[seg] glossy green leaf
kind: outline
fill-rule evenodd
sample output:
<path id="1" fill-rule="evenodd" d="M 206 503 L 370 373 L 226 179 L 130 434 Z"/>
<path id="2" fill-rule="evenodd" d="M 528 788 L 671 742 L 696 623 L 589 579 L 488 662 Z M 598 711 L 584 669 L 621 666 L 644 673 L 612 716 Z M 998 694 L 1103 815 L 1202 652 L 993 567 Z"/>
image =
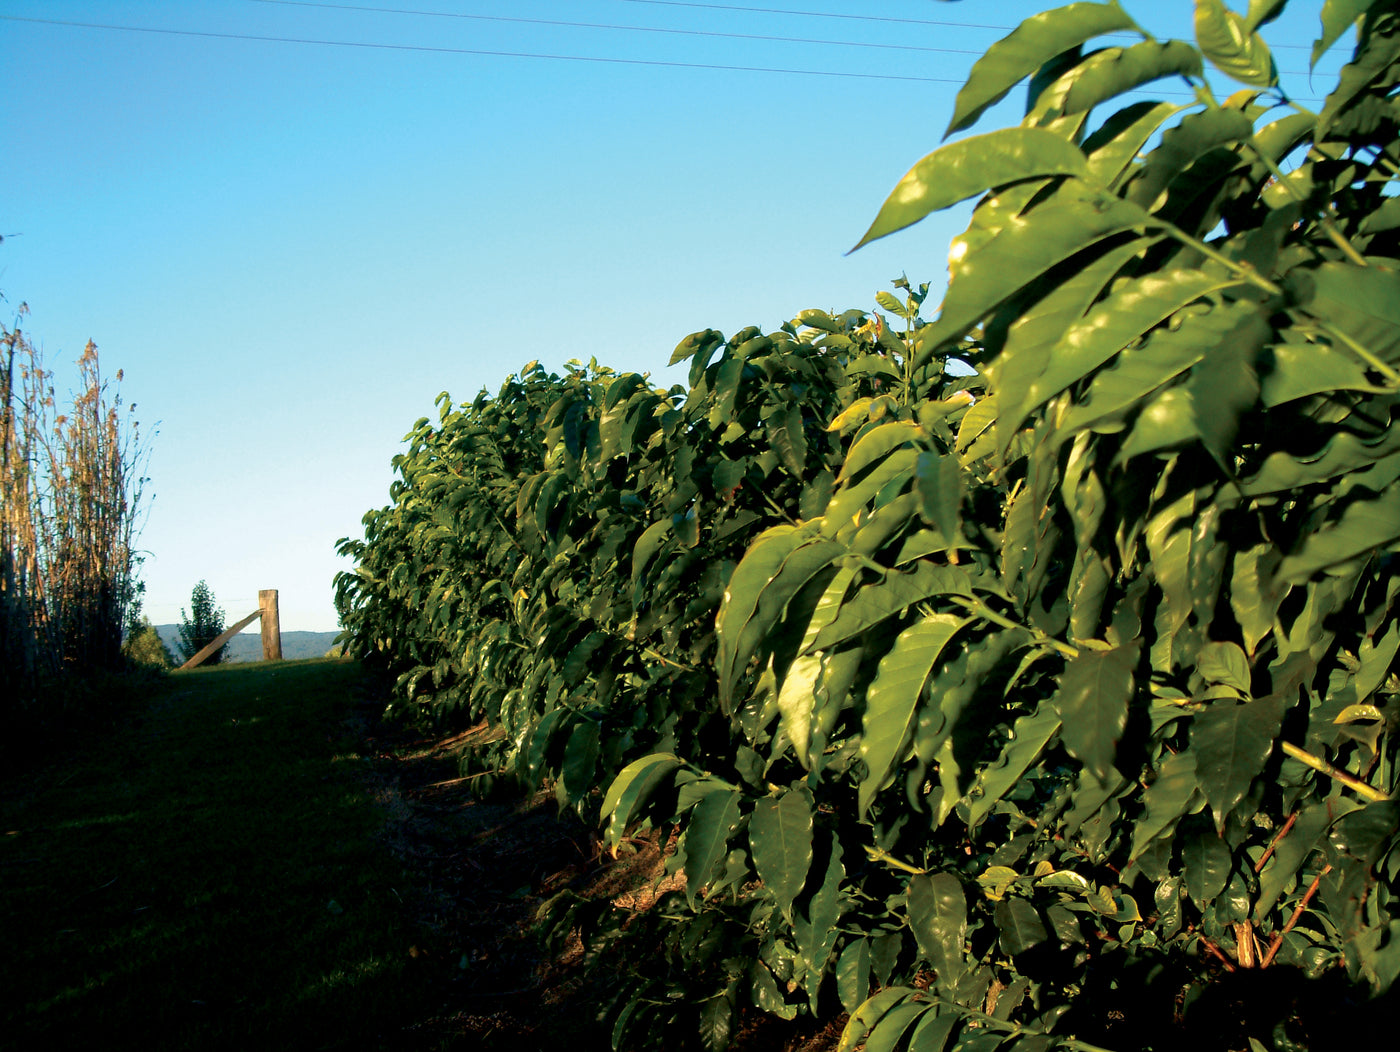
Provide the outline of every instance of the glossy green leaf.
<path id="1" fill-rule="evenodd" d="M 1142 795 L 1146 814 L 1133 828 L 1133 843 L 1130 858 L 1139 858 L 1155 838 L 1173 828 L 1180 817 L 1189 811 L 1198 793 L 1195 751 L 1184 751 L 1168 755 L 1161 764 L 1154 779 Z"/>
<path id="2" fill-rule="evenodd" d="M 938 1012 L 931 1010 L 923 1014 L 911 1033 L 908 1045 L 909 1052 L 943 1052 L 949 1040 L 960 1021 L 960 1016 L 955 1011 L 944 1011 Z"/>
<path id="3" fill-rule="evenodd" d="M 1049 935 L 1044 923 L 1033 905 L 1024 898 L 1010 896 L 997 902 L 994 912 L 994 921 L 998 932 L 1000 948 L 1007 954 L 1016 956 L 1045 942 Z"/>
<path id="4" fill-rule="evenodd" d="M 1245 26 L 1249 32 L 1253 32 L 1262 26 L 1276 19 L 1282 12 L 1288 0 L 1250 0 L 1248 10 L 1244 20 Z"/>
<path id="5" fill-rule="evenodd" d="M 1327 262 L 1309 271 L 1295 270 L 1290 277 L 1290 285 L 1309 314 L 1331 323 L 1374 356 L 1388 361 L 1400 359 L 1400 270 L 1377 265 L 1358 267 L 1345 263 Z"/>
<path id="6" fill-rule="evenodd" d="M 948 614 L 934 614 L 915 623 L 901 633 L 894 645 L 881 661 L 868 693 L 860 749 L 867 771 L 860 784 L 858 808 L 862 816 L 867 812 L 876 794 L 890 778 L 910 747 L 926 681 L 945 646 L 969 619 Z"/>
<path id="7" fill-rule="evenodd" d="M 952 985 L 966 970 L 965 943 L 968 921 L 966 900 L 961 884 L 955 876 L 946 872 L 914 876 L 909 881 L 906 892 L 910 926 L 915 936 L 920 952 L 937 973 L 939 983 L 946 988 Z"/>
<path id="8" fill-rule="evenodd" d="M 971 800 L 966 821 L 969 828 L 975 828 L 986 815 L 990 813 L 997 802 L 1017 785 L 1027 769 L 1036 762 L 1062 727 L 1058 710 L 1051 699 L 1045 699 L 1028 715 L 1018 717 L 1013 725 L 1010 738 L 995 763 L 983 769 L 969 794 Z"/>
<path id="9" fill-rule="evenodd" d="M 740 793 L 736 790 L 721 790 L 706 794 L 692 810 L 685 828 L 685 857 L 686 895 L 692 909 L 695 908 L 696 896 L 710 883 L 717 865 L 727 856 L 729 840 L 737 829 L 740 819 Z"/>
<path id="10" fill-rule="evenodd" d="M 1226 700 L 1216 701 L 1193 719 L 1190 738 L 1200 787 L 1215 815 L 1217 828 L 1222 828 L 1228 814 L 1244 796 L 1273 751 L 1282 718 L 1281 706 L 1276 699 L 1270 698 L 1239 704 Z"/>
<path id="11" fill-rule="evenodd" d="M 969 127 L 991 106 L 1002 99 L 1015 86 L 1057 56 L 1100 35 L 1133 29 L 1133 22 L 1117 4 L 1079 2 L 1038 14 L 1025 20 L 1009 35 L 991 46 L 974 64 L 965 85 L 959 91 L 946 135 Z"/>
<path id="12" fill-rule="evenodd" d="M 1229 642 L 1214 642 L 1202 648 L 1197 658 L 1196 669 L 1209 683 L 1228 685 L 1246 694 L 1250 691 L 1252 678 L 1248 660 L 1243 650 L 1236 644 Z"/>
<path id="13" fill-rule="evenodd" d="M 582 719 L 575 724 L 565 748 L 561 777 L 565 790 L 572 800 L 582 800 L 595 784 L 595 773 L 599 753 L 600 725 L 592 720 Z"/>
<path id="14" fill-rule="evenodd" d="M 920 512 L 924 519 L 936 527 L 950 545 L 961 536 L 963 487 L 961 468 L 956 456 L 928 452 L 920 455 L 915 470 L 915 486 L 919 501 Z"/>
<path id="15" fill-rule="evenodd" d="M 1200 53 L 1194 47 L 1181 41 L 1170 40 L 1165 42 L 1148 41 L 1125 48 L 1107 48 L 1090 56 L 1063 76 L 1041 96 L 1038 111 L 1059 114 L 1066 114 L 1086 111 L 1152 81 L 1171 76 L 1202 77 L 1203 71 Z"/>
<path id="16" fill-rule="evenodd" d="M 834 841 L 821 884 L 812 895 L 805 920 L 796 929 L 799 952 L 806 966 L 808 977 L 808 987 L 814 1003 L 819 989 L 819 980 L 824 973 L 839 934 L 837 925 L 843 915 L 841 888 L 845 876 L 840 841 Z"/>
<path id="17" fill-rule="evenodd" d="M 889 572 L 883 580 L 862 587 L 841 606 L 837 614 L 804 649 L 809 652 L 825 649 L 854 638 L 874 626 L 905 611 L 914 604 L 938 595 L 970 595 L 972 590 L 969 576 L 958 567 L 921 561 L 912 572 Z"/>
<path id="18" fill-rule="evenodd" d="M 1182 839 L 1181 853 L 1185 887 L 1198 909 L 1205 911 L 1224 888 L 1230 876 L 1232 861 L 1230 848 L 1224 839 L 1211 830 L 1197 830 Z"/>
<path id="19" fill-rule="evenodd" d="M 1299 548 L 1285 557 L 1279 568 L 1279 576 L 1290 583 L 1301 583 L 1316 573 L 1400 540 L 1400 489 L 1392 487 L 1374 499 L 1359 499 L 1347 504 L 1340 517 L 1306 536 Z"/>
<path id="20" fill-rule="evenodd" d="M 781 911 L 791 921 L 794 898 L 799 894 L 806 880 L 813 856 L 812 838 L 813 818 L 809 802 L 800 792 L 788 791 L 775 798 L 766 798 L 756 803 L 749 823 L 749 839 L 755 867 L 766 888 L 774 897 Z"/>
<path id="21" fill-rule="evenodd" d="M 868 996 L 871 978 L 870 943 L 867 938 L 861 937 L 848 942 L 839 956 L 836 971 L 837 990 L 840 1001 L 847 1012 L 853 1012 Z"/>
<path id="22" fill-rule="evenodd" d="M 701 1003 L 700 1009 L 699 1032 L 703 1048 L 708 1052 L 726 1052 L 730 1048 L 736 1015 L 732 1001 L 726 995 L 719 995 L 708 999 Z"/>
<path id="23" fill-rule="evenodd" d="M 1261 88 L 1273 86 L 1277 81 L 1277 74 L 1267 45 L 1251 28 L 1243 17 L 1227 9 L 1221 0 L 1196 0 L 1195 15 L 1195 31 L 1198 44 L 1209 62 L 1220 71 L 1240 82 Z"/>
<path id="24" fill-rule="evenodd" d="M 1149 140 L 1161 130 L 1165 122 L 1188 107 L 1162 102 L 1145 101 L 1122 109 L 1109 118 L 1084 144 L 1091 180 L 1101 185 L 1114 187 L 1139 157 Z"/>
<path id="25" fill-rule="evenodd" d="M 1033 128 L 1011 128 L 963 139 L 940 148 L 919 161 L 898 183 L 853 251 L 872 241 L 914 224 L 933 212 L 942 210 L 996 186 L 1036 177 L 1086 174 L 1085 157 L 1078 147 L 1053 133 Z"/>
<path id="26" fill-rule="evenodd" d="M 916 1020 L 934 1008 L 928 1003 L 923 1001 L 909 1000 L 895 1007 L 886 1013 L 872 1029 L 863 1046 L 863 1052 L 893 1052 L 900 1044 L 903 1037 Z"/>
<path id="27" fill-rule="evenodd" d="M 1183 270 L 1130 283 L 1104 300 L 1064 334 L 1047 369 L 1032 383 L 1021 410 L 1028 412 L 1105 363 L 1120 351 L 1193 302 L 1236 284 L 1237 280 L 1192 270 Z M 1211 328 L 1197 325 L 1188 329 L 1188 339 L 1204 354 L 1213 335 Z M 1176 357 L 1169 347 L 1160 357 Z M 1233 319 L 1236 313 L 1225 311 Z"/>
<path id="28" fill-rule="evenodd" d="M 996 426 L 999 448 L 1005 451 L 1024 416 L 1020 411 L 1025 404 L 1030 387 L 1052 362 L 1055 350 L 1065 331 L 1080 320 L 1128 262 L 1151 244 L 1143 238 L 1107 251 L 1058 284 L 1035 304 L 1024 311 L 1010 327 L 999 355 L 987 368 L 986 372 L 1005 411 L 999 414 Z"/>
<path id="29" fill-rule="evenodd" d="M 960 268 L 949 287 L 938 324 L 951 333 L 965 331 L 1018 290 L 1062 262 L 1114 235 L 1152 225 L 1150 216 L 1139 208 L 1114 197 L 1099 194 L 1084 184 L 1072 182 L 1060 193 L 1028 214 L 1015 217 L 990 242 L 961 259 Z"/>
<path id="30" fill-rule="evenodd" d="M 907 987 L 888 987 L 870 996 L 852 1012 L 838 1043 L 837 1052 L 851 1052 L 863 1043 L 870 1032 L 889 1011 L 909 997 L 914 991 Z"/>
<path id="31" fill-rule="evenodd" d="M 1319 59 L 1336 41 L 1339 37 L 1370 9 L 1375 0 L 1325 0 L 1321 14 L 1321 36 L 1314 42 L 1311 53 L 1310 64 L 1315 67 Z"/>
<path id="32" fill-rule="evenodd" d="M 637 816 L 642 806 L 651 796 L 683 764 L 679 757 L 665 752 L 645 756 L 627 765 L 610 784 L 602 802 L 600 814 L 609 820 L 604 842 L 614 849 L 619 844 L 627 828 Z"/>
<path id="33" fill-rule="evenodd" d="M 1084 649 L 1067 663 L 1055 695 L 1055 706 L 1061 721 L 1061 740 L 1067 751 L 1103 782 L 1111 776 L 1118 742 L 1126 725 L 1129 703 L 1135 691 L 1135 672 L 1139 655 L 1139 644 L 1135 641 L 1108 650 Z"/>

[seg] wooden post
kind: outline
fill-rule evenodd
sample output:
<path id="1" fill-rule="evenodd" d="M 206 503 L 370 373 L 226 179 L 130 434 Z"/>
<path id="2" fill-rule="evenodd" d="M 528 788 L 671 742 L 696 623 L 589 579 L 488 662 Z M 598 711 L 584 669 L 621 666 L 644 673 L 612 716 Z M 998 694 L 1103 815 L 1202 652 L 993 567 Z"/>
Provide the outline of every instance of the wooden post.
<path id="1" fill-rule="evenodd" d="M 178 670 L 185 670 L 194 668 L 220 649 L 226 642 L 261 615 L 261 611 L 255 611 L 228 629 L 185 662 Z"/>
<path id="2" fill-rule="evenodd" d="M 259 600 L 261 620 L 261 636 L 264 660 L 281 660 L 283 656 L 281 643 L 278 602 L 278 591 L 274 589 L 259 590 Z"/>

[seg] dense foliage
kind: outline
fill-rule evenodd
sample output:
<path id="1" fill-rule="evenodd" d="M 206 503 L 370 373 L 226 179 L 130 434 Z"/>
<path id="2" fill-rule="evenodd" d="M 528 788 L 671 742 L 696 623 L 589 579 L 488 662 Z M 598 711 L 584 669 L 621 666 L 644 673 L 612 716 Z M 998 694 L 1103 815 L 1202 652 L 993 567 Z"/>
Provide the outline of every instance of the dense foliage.
<path id="1" fill-rule="evenodd" d="M 744 1004 L 786 1017 L 843 1006 L 852 1013 L 843 1048 L 1070 1048 L 1111 1029 L 1093 1015 L 1109 989 L 1162 986 L 1173 1023 L 1225 973 L 1337 976 L 1382 993 L 1400 976 L 1400 818 L 1396 763 L 1400 440 L 1391 418 L 1400 391 L 1399 4 L 1326 0 L 1313 61 L 1356 26 L 1356 51 L 1319 113 L 1289 101 L 1259 30 L 1282 11 L 1283 0 L 1253 0 L 1246 15 L 1197 0 L 1195 44 L 1151 39 L 1116 3 L 1077 3 L 1032 18 L 980 59 L 958 97 L 949 132 L 964 131 L 1019 83 L 1030 82 L 1021 125 L 959 139 L 927 156 L 896 187 L 861 244 L 971 197 L 978 206 L 951 250 L 949 287 L 934 322 L 918 319 L 924 288 L 879 295 L 881 314 L 807 312 L 779 333 L 695 334 L 675 354 L 691 363 L 690 390 L 655 391 L 644 378 L 581 365 L 559 378 L 531 368 L 500 391 L 415 428 L 390 507 L 366 516 L 367 539 L 342 543 L 360 569 L 340 579 L 340 610 L 355 646 L 400 670 L 400 707 L 487 720 L 497 735 L 488 768 L 554 784 L 561 801 L 604 819 L 614 849 L 638 821 L 674 833 L 678 888 L 643 916 L 620 918 L 603 904 L 559 900 L 548 914 L 557 931 L 581 929 L 595 954 L 623 944 L 647 962 L 617 984 L 615 1039 L 623 1046 L 689 1012 L 709 1048 L 724 1048 Z M 1195 93 L 1186 105 L 1121 97 L 1165 76 Z M 1291 1022 L 1279 1016 L 1265 1029 L 1231 1036 L 1289 1047 Z M 1205 62 L 1246 88 L 1220 100 L 1204 74 Z"/>

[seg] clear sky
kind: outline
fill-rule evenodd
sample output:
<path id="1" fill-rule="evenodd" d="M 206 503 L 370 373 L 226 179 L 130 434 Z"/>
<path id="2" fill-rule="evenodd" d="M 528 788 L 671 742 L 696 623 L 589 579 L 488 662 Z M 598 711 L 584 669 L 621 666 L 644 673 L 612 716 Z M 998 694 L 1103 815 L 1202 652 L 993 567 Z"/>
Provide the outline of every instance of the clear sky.
<path id="1" fill-rule="evenodd" d="M 758 0 L 752 5 L 654 0 L 367 0 L 354 4 L 240 0 L 0 0 L 0 236 L 0 312 L 30 305 L 23 327 L 64 379 L 89 337 L 97 343 L 106 372 L 126 371 L 122 391 L 150 439 L 149 515 L 141 537 L 149 617 L 174 622 L 196 581 L 205 578 L 232 620 L 256 609 L 259 588 L 279 588 L 283 630 L 334 630 L 335 540 L 359 533 L 363 512 L 387 503 L 391 458 L 441 390 L 467 401 L 535 358 L 555 370 L 572 357 L 674 380 L 664 366 L 677 341 L 696 329 L 772 328 L 806 308 L 865 308 L 897 276 L 943 285 L 947 243 L 966 215 L 941 216 L 847 256 L 896 180 L 939 141 L 960 83 L 977 56 L 1024 17 L 1054 4 L 1021 2 Z M 1339 46 L 1310 85 L 1304 73 L 1321 3 L 1293 0 L 1289 16 L 1266 32 L 1295 97 L 1320 95 L 1347 49 Z M 1124 5 L 1154 33 L 1190 37 L 1190 0 L 1130 0 Z"/>

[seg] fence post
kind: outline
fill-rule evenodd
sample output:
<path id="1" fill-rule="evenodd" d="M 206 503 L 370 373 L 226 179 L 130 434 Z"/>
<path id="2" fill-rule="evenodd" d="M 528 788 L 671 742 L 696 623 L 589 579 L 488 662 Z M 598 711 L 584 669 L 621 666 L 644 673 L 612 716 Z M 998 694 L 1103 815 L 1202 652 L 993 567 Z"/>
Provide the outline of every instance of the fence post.
<path id="1" fill-rule="evenodd" d="M 274 589 L 259 590 L 259 606 L 261 617 L 261 636 L 264 660 L 281 660 L 283 656 L 281 643 L 278 600 L 278 591 Z"/>

